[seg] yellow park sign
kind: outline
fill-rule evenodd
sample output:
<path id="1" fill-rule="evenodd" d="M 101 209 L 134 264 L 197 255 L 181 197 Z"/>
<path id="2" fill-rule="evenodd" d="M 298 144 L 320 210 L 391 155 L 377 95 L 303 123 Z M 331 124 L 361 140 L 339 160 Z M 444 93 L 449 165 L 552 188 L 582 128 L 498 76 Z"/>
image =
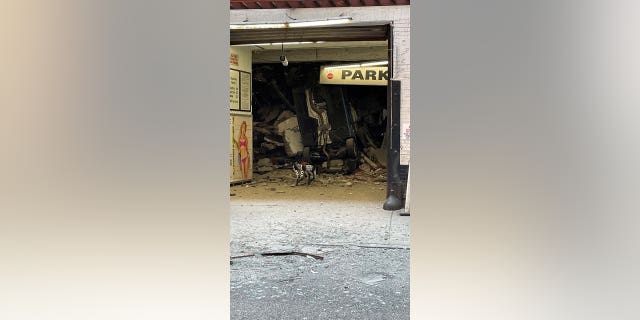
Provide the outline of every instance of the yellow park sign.
<path id="1" fill-rule="evenodd" d="M 322 66 L 320 72 L 320 77 L 319 82 L 322 84 L 349 85 L 374 85 L 385 86 L 388 84 L 389 76 L 387 66 L 347 66 L 339 67 Z"/>

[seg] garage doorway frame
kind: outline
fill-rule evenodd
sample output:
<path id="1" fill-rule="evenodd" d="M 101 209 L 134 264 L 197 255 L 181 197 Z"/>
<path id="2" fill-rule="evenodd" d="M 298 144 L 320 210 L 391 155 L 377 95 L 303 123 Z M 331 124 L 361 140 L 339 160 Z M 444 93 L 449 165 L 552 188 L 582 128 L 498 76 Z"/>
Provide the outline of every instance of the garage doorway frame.
<path id="1" fill-rule="evenodd" d="M 272 37 L 280 35 L 279 41 L 306 41 L 310 40 L 319 41 L 338 41 L 330 37 L 335 37 L 335 31 L 350 28 L 354 29 L 366 27 L 386 28 L 385 37 L 378 40 L 386 40 L 388 45 L 387 56 L 388 61 L 387 104 L 387 135 L 389 135 L 389 142 L 387 148 L 387 198 L 383 205 L 383 209 L 393 211 L 402 209 L 404 196 L 405 185 L 400 176 L 400 91 L 401 81 L 394 79 L 394 54 L 393 21 L 379 21 L 377 22 L 362 22 L 354 23 L 351 27 L 347 26 L 334 27 L 330 26 L 316 28 L 296 28 L 301 32 L 294 36 L 284 28 L 274 28 L 271 33 L 267 33 L 263 30 L 255 32 L 256 38 L 252 39 L 243 38 L 239 40 L 234 38 L 234 34 L 238 36 L 252 32 L 248 30 L 230 30 L 230 45 L 265 42 L 263 37 Z M 305 29 L 313 31 L 306 34 L 314 34 L 314 39 L 305 38 Z M 364 37 L 358 40 L 357 36 L 346 41 L 352 41 L 373 40 Z M 328 31 L 323 39 L 322 30 Z M 334 36 L 330 35 L 334 30 Z"/>

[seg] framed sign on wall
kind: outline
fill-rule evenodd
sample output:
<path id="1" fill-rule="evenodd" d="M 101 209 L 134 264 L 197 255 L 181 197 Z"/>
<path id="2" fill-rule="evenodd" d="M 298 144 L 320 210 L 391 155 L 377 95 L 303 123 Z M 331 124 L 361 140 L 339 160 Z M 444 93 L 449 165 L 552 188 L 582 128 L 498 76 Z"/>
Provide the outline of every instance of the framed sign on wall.
<path id="1" fill-rule="evenodd" d="M 236 111 L 240 111 L 251 112 L 251 73 L 239 70 L 234 69 L 230 69 L 230 110 Z"/>
<path id="2" fill-rule="evenodd" d="M 230 71 L 230 110 L 240 110 L 240 71 L 232 69 Z"/>
<path id="3" fill-rule="evenodd" d="M 251 73 L 243 71 L 240 71 L 240 110 L 243 111 L 251 112 Z"/>

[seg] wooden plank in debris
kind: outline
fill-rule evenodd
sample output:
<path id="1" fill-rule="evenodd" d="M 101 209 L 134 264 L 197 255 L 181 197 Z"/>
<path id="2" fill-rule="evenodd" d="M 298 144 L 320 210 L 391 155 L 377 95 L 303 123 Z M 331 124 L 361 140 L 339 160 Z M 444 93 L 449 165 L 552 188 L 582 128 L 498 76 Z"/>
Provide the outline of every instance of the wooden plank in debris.
<path id="1" fill-rule="evenodd" d="M 260 255 L 265 256 L 273 256 L 290 255 L 309 256 L 314 258 L 317 260 L 322 260 L 325 258 L 323 257 L 318 255 L 307 253 L 292 251 L 288 251 L 284 252 L 271 252 L 263 253 Z"/>
<path id="2" fill-rule="evenodd" d="M 379 166 L 370 159 L 363 153 L 362 152 L 362 157 L 374 170 L 378 168 Z"/>

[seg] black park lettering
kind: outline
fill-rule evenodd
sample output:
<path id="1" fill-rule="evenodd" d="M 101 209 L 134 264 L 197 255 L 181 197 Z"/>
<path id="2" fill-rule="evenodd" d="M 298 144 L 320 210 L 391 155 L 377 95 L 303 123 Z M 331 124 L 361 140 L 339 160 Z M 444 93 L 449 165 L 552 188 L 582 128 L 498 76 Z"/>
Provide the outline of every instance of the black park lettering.
<path id="1" fill-rule="evenodd" d="M 364 77 L 361 70 L 355 70 L 355 72 L 348 70 L 342 70 L 341 77 L 342 80 L 349 78 L 352 80 L 388 80 L 388 70 L 380 70 L 376 72 L 376 70 L 365 70 L 365 73 Z"/>

